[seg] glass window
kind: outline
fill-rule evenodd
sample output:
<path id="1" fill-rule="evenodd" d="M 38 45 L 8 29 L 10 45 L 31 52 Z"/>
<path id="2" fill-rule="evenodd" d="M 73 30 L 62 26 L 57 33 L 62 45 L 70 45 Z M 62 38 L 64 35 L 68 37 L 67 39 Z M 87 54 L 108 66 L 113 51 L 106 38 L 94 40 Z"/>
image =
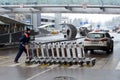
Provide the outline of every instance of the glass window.
<path id="1" fill-rule="evenodd" d="M 55 22 L 55 20 L 52 20 L 52 22 Z"/>
<path id="2" fill-rule="evenodd" d="M 83 0 L 72 0 L 70 1 L 74 4 L 82 4 L 83 2 Z"/>
<path id="3" fill-rule="evenodd" d="M 98 4 L 96 5 L 101 5 L 102 4 L 101 0 L 89 0 L 89 3 L 93 5 Z"/>
<path id="4" fill-rule="evenodd" d="M 43 4 L 47 4 L 49 0 L 40 0 L 40 3 Z"/>
<path id="5" fill-rule="evenodd" d="M 56 4 L 57 2 L 57 0 L 52 0 L 50 1 L 48 0 L 48 3 L 51 4 Z"/>
<path id="6" fill-rule="evenodd" d="M 96 33 L 91 33 L 86 36 L 89 38 L 104 38 L 104 34 Z"/>
<path id="7" fill-rule="evenodd" d="M 106 32 L 106 37 L 110 38 L 110 35 L 107 33 Z"/>

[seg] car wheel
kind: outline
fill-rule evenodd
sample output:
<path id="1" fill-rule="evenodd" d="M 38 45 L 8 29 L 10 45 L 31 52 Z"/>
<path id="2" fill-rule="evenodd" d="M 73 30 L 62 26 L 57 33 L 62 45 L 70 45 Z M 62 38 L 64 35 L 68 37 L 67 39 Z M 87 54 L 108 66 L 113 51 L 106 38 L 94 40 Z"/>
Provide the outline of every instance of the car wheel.
<path id="1" fill-rule="evenodd" d="M 108 49 L 107 50 L 107 54 L 113 53 L 113 44 L 112 47 Z"/>
<path id="2" fill-rule="evenodd" d="M 113 53 L 113 46 L 110 50 L 110 53 Z"/>
<path id="3" fill-rule="evenodd" d="M 111 50 L 109 48 L 105 50 L 107 55 L 108 53 L 109 55 L 109 50 Z"/>
<path id="4" fill-rule="evenodd" d="M 110 54 L 110 49 L 106 49 L 106 53 L 109 54 Z"/>
<path id="5" fill-rule="evenodd" d="M 113 46 L 111 49 L 111 52 L 113 52 Z"/>
<path id="6" fill-rule="evenodd" d="M 112 53 L 114 49 L 114 45 L 112 43 L 111 53 Z"/>

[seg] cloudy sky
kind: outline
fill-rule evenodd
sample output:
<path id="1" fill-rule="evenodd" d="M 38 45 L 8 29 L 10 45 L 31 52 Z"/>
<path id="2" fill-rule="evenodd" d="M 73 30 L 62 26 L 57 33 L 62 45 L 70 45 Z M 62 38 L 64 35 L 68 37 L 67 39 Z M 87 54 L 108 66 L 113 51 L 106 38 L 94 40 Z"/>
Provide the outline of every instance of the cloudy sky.
<path id="1" fill-rule="evenodd" d="M 108 14 L 83 14 L 75 13 L 77 14 L 73 13 L 62 13 L 63 18 L 64 17 L 68 17 L 70 19 L 80 18 L 84 19 L 88 19 L 89 21 L 96 22 L 101 22 L 102 23 L 106 21 L 110 20 L 114 17 L 120 16 L 120 15 Z M 42 13 L 42 15 L 51 16 L 55 16 L 55 14 L 53 13 Z"/>

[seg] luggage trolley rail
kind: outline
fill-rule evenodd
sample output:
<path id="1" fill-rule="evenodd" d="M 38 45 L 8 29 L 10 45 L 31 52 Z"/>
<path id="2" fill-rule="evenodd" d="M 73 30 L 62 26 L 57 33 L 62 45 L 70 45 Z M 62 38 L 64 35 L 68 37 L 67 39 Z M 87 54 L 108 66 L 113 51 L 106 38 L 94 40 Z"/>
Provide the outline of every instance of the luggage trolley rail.
<path id="1" fill-rule="evenodd" d="M 96 58 L 86 58 L 85 55 L 84 51 L 84 47 L 83 47 L 81 42 L 79 43 L 78 44 L 75 40 L 73 41 L 69 41 L 53 42 L 39 43 L 35 42 L 31 42 L 29 48 L 30 59 L 25 61 L 27 63 L 34 64 L 38 63 L 36 64 L 51 64 L 49 65 L 54 64 L 67 64 L 71 65 L 78 64 L 82 66 L 85 64 L 88 65 L 94 66 L 96 61 Z"/>

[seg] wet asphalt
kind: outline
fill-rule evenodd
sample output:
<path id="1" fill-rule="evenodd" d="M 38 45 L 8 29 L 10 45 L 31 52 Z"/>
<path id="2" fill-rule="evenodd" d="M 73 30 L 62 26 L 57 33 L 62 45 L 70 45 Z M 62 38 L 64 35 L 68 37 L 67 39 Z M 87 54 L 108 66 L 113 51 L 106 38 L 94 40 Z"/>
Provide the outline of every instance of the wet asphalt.
<path id="1" fill-rule="evenodd" d="M 111 54 L 107 54 L 103 51 L 96 51 L 93 53 L 91 54 L 89 51 L 86 55 L 86 57 L 95 57 L 96 59 L 96 64 L 93 66 L 89 66 L 71 65 L 73 66 L 65 65 L 47 65 L 33 64 L 31 65 L 25 64 L 25 54 L 23 53 L 19 61 L 21 63 L 16 64 L 13 62 L 18 50 L 16 47 L 11 48 L 7 49 L 0 49 L 0 80 L 119 80 L 120 78 L 120 39 L 119 37 L 120 35 L 115 33 L 116 34 L 113 34 L 115 38 L 114 43 L 114 52 Z M 37 39 L 38 41 L 38 38 Z"/>

